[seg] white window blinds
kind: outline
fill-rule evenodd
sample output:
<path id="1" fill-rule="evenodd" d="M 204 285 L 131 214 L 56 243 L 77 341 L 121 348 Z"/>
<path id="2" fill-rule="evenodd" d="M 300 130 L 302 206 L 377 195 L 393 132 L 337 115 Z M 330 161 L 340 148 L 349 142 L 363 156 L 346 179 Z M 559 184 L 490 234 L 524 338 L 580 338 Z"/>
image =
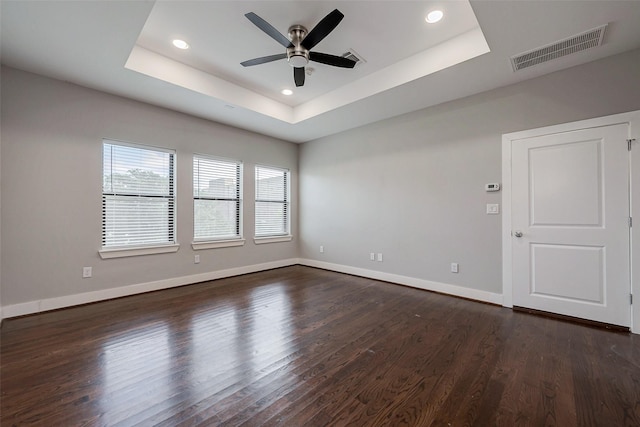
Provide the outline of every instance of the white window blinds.
<path id="1" fill-rule="evenodd" d="M 238 161 L 210 158 L 198 155 L 193 157 L 194 222 L 194 241 L 200 241 L 226 239 L 236 239 L 241 237 L 241 224 L 242 164 Z"/>
<path id="2" fill-rule="evenodd" d="M 112 142 L 104 140 L 103 145 L 103 197 L 102 220 L 102 244 L 104 248 L 119 247 L 135 247 L 175 243 L 175 203 L 174 180 L 174 161 L 175 153 L 171 151 Z"/>
<path id="3" fill-rule="evenodd" d="M 289 234 L 289 214 L 290 210 L 289 201 L 289 170 L 260 166 L 256 166 L 255 171 L 255 187 L 256 191 L 255 210 L 255 237 L 278 236 Z"/>

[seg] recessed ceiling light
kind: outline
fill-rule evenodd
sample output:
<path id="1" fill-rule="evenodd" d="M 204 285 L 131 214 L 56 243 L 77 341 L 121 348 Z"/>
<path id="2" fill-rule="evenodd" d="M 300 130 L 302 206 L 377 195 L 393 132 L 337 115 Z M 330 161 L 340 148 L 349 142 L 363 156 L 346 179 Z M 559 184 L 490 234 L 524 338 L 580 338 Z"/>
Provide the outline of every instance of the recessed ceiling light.
<path id="1" fill-rule="evenodd" d="M 175 47 L 181 49 L 187 49 L 189 48 L 189 44 L 186 41 L 178 39 L 176 39 L 172 41 L 172 42 Z"/>
<path id="2" fill-rule="evenodd" d="M 293 91 L 289 89 L 284 89 L 280 92 L 284 95 L 289 96 L 293 94 Z"/>
<path id="3" fill-rule="evenodd" d="M 425 19 L 427 23 L 435 23 L 439 21 L 443 18 L 444 13 L 440 10 L 433 10 L 427 14 L 427 16 Z"/>

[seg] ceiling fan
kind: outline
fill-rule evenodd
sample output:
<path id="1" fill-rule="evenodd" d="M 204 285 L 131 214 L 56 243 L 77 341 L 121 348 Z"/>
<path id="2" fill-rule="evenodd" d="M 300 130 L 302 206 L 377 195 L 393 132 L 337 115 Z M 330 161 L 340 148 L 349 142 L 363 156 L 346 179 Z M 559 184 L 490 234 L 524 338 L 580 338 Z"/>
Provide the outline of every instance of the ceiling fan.
<path id="1" fill-rule="evenodd" d="M 305 66 L 311 61 L 344 68 L 353 68 L 357 62 L 350 59 L 324 53 L 309 51 L 314 47 L 336 28 L 345 16 L 336 8 L 322 19 L 309 33 L 303 25 L 292 25 L 288 31 L 289 39 L 283 35 L 271 25 L 253 12 L 244 14 L 251 22 L 268 35 L 286 48 L 286 52 L 257 58 L 245 61 L 240 64 L 245 67 L 262 64 L 286 58 L 290 66 L 294 67 L 294 80 L 297 87 L 303 86 L 305 81 Z"/>

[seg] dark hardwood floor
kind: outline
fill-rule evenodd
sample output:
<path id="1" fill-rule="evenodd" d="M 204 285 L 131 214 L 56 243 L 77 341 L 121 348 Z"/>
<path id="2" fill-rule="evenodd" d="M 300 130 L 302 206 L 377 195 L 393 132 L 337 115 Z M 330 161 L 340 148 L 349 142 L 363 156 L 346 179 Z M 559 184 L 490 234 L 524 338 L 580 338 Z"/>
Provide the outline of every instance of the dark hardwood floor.
<path id="1" fill-rule="evenodd" d="M 206 425 L 251 426 L 640 426 L 640 336 L 603 330 L 381 282 L 300 266 L 295 266 L 4 321 L 1 332 L 0 406 L 2 426 L 23 425 L 54 426 Z"/>

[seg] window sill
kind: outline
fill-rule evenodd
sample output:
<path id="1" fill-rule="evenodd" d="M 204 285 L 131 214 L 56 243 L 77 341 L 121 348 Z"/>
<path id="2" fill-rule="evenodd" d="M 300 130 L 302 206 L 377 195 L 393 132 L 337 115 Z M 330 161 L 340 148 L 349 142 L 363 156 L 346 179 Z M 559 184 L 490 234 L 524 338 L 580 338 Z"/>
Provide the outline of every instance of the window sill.
<path id="1" fill-rule="evenodd" d="M 292 235 L 287 235 L 285 236 L 276 236 L 258 237 L 254 237 L 254 243 L 257 244 L 263 244 L 292 241 Z"/>
<path id="2" fill-rule="evenodd" d="M 196 242 L 192 242 L 192 250 L 199 250 L 219 248 L 230 247 L 243 246 L 245 242 L 245 239 L 233 239 L 229 240 L 207 241 Z"/>
<path id="3" fill-rule="evenodd" d="M 179 244 L 173 244 L 171 245 L 152 246 L 144 247 L 137 247 L 125 248 L 121 247 L 117 248 L 108 248 L 99 250 L 99 254 L 102 259 L 121 258 L 126 257 L 147 255 L 165 253 L 172 253 L 177 252 L 180 246 Z"/>

